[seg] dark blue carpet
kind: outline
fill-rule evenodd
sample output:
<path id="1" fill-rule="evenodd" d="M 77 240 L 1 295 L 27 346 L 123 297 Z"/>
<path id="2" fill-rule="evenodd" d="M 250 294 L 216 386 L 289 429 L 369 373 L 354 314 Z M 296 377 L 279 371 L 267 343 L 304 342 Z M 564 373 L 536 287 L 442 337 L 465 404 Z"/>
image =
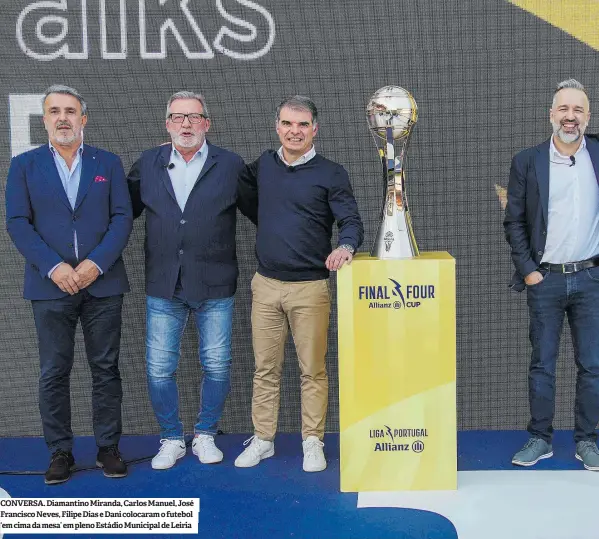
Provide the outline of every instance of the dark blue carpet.
<path id="1" fill-rule="evenodd" d="M 553 443 L 554 457 L 540 461 L 533 467 L 525 468 L 511 465 L 512 455 L 521 448 L 529 438 L 529 434 L 525 431 L 465 431 L 458 433 L 458 467 L 459 471 L 478 470 L 520 470 L 524 471 L 537 470 L 583 470 L 582 464 L 574 458 L 575 448 L 572 431 L 555 431 Z"/>
<path id="2" fill-rule="evenodd" d="M 256 468 L 236 469 L 232 463 L 241 450 L 245 435 L 222 435 L 216 441 L 225 454 L 225 461 L 218 465 L 201 465 L 190 452 L 169 471 L 153 471 L 149 462 L 131 465 L 128 478 L 117 480 L 106 479 L 99 470 L 77 472 L 65 485 L 45 486 L 42 476 L 18 476 L 0 475 L 0 485 L 13 497 L 200 497 L 199 536 L 208 539 L 226 538 L 263 539 L 453 539 L 457 537 L 453 525 L 442 516 L 424 511 L 380 508 L 357 509 L 357 494 L 339 493 L 339 464 L 338 435 L 330 434 L 324 437 L 329 466 L 325 472 L 309 474 L 302 471 L 301 437 L 297 434 L 278 434 L 275 457 L 264 461 Z M 527 439 L 526 432 L 496 431 L 468 431 L 459 433 L 458 456 L 460 470 L 515 469 L 510 463 L 511 456 Z M 45 470 L 49 456 L 41 438 L 19 438 L 15 439 L 0 439 L 0 470 Z M 574 459 L 574 445 L 571 432 L 556 432 L 554 446 L 555 458 L 541 461 L 534 469 L 581 469 L 580 463 Z M 122 439 L 121 449 L 126 460 L 153 455 L 159 446 L 156 436 L 130 436 Z M 94 466 L 96 448 L 92 437 L 83 437 L 76 440 L 74 452 L 78 467 Z M 84 535 L 53 535 L 52 537 L 84 537 Z M 139 536 L 162 538 L 166 535 L 147 534 Z M 94 538 L 116 537 L 112 535 L 90 535 Z M 13 536 L 39 538 L 40 534 Z M 182 534 L 168 537 L 190 537 Z"/>

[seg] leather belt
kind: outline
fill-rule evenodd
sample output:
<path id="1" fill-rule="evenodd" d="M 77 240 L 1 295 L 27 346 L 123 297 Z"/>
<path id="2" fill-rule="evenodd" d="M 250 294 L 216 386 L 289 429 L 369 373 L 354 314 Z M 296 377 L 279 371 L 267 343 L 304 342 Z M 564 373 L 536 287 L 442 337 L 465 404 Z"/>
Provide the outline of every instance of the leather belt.
<path id="1" fill-rule="evenodd" d="M 593 258 L 581 261 L 561 264 L 545 263 L 541 263 L 540 266 L 542 268 L 547 269 L 551 272 L 563 273 L 565 274 L 574 273 L 586 269 L 594 267 L 599 266 L 599 257 Z"/>

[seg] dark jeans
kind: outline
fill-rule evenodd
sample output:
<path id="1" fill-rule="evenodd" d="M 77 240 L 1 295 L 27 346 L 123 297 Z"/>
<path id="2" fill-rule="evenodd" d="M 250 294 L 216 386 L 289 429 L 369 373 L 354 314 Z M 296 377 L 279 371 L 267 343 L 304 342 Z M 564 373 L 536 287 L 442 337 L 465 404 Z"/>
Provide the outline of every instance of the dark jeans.
<path id="1" fill-rule="evenodd" d="M 96 298 L 84 290 L 75 295 L 55 300 L 34 300 L 32 305 L 38 337 L 41 372 L 39 382 L 39 404 L 45 441 L 51 452 L 61 449 L 67 451 L 72 451 L 73 435 L 71 428 L 70 375 L 74 359 L 74 347 L 76 326 L 80 318 L 84 337 L 87 359 L 91 370 L 93 386 L 92 392 L 93 427 L 97 446 L 103 447 L 118 443 L 122 432 L 121 407 L 122 397 L 121 377 L 118 366 L 121 330 L 122 295 Z"/>
<path id="2" fill-rule="evenodd" d="M 599 266 L 569 274 L 548 272 L 539 284 L 527 287 L 527 296 L 530 320 L 530 338 L 533 350 L 529 372 L 529 396 L 531 419 L 528 428 L 530 434 L 550 442 L 552 438 L 555 398 L 555 371 L 565 313 L 571 330 L 577 374 L 576 393 L 574 414 L 575 424 L 574 438 L 576 442 L 583 440 L 596 440 L 595 429 L 599 420 Z"/>

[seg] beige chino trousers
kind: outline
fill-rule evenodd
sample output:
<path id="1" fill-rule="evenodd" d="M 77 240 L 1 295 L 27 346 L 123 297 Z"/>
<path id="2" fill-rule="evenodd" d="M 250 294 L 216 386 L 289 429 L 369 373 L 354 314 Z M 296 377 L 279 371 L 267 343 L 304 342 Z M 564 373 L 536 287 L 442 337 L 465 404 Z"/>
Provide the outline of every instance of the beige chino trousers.
<path id="1" fill-rule="evenodd" d="M 251 282 L 252 298 L 252 337 L 256 368 L 253 381 L 252 416 L 255 436 L 263 440 L 272 441 L 276 433 L 280 401 L 280 381 L 284 358 L 284 349 L 289 329 L 291 330 L 297 353 L 301 372 L 301 399 L 302 437 L 304 441 L 309 435 L 323 439 L 328 400 L 328 378 L 325 362 L 330 311 L 330 294 L 328 280 L 296 282 L 285 282 L 265 277 L 256 273 Z"/>

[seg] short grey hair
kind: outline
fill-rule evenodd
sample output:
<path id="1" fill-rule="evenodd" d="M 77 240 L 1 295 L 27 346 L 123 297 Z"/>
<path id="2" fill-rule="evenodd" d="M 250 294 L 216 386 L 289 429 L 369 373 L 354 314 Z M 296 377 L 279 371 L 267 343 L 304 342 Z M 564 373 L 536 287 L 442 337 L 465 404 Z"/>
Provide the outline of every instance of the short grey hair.
<path id="1" fill-rule="evenodd" d="M 552 107 L 555 107 L 555 101 L 557 93 L 565 89 L 575 89 L 581 91 L 586 95 L 588 100 L 588 95 L 584 87 L 580 82 L 573 78 L 571 78 L 562 81 L 556 86 L 552 102 Z"/>
<path id="2" fill-rule="evenodd" d="M 276 110 L 276 122 L 278 123 L 280 117 L 280 113 L 283 108 L 286 107 L 296 110 L 304 110 L 310 112 L 312 117 L 312 123 L 317 125 L 318 112 L 315 103 L 308 97 L 300 95 L 296 95 L 284 99 L 278 106 Z"/>
<path id="3" fill-rule="evenodd" d="M 202 106 L 203 114 L 207 117 L 209 117 L 209 114 L 205 99 L 205 98 L 202 94 L 196 93 L 189 91 L 180 91 L 175 93 L 169 98 L 166 109 L 166 118 L 168 119 L 170 112 L 170 107 L 173 102 L 180 99 L 193 99 L 199 101 Z"/>
<path id="4" fill-rule="evenodd" d="M 81 106 L 81 112 L 82 116 L 87 115 L 87 105 L 85 101 L 79 92 L 73 88 L 64 85 L 60 85 L 56 84 L 58 85 L 53 85 L 47 88 L 44 94 L 42 101 L 42 109 L 44 109 L 46 98 L 51 94 L 58 94 L 69 95 L 75 97 L 79 102 Z"/>

